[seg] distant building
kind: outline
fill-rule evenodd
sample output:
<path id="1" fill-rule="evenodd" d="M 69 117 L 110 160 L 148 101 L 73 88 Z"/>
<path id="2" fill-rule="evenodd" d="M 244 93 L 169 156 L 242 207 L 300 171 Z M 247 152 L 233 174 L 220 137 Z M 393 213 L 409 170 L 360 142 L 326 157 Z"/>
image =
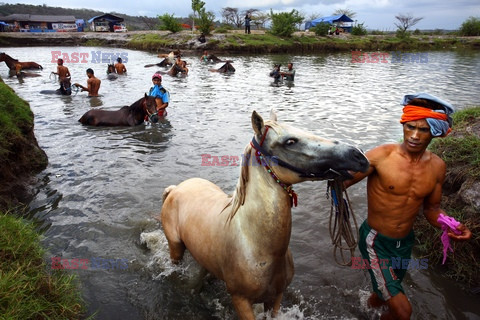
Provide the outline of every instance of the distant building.
<path id="1" fill-rule="evenodd" d="M 125 26 L 121 23 L 125 20 L 123 18 L 110 14 L 102 14 L 104 15 L 97 16 L 90 19 L 88 21 L 91 30 L 97 32 L 114 32 L 117 28 L 118 30 L 118 26 Z"/>
<path id="2" fill-rule="evenodd" d="M 75 23 L 75 16 L 60 16 L 42 15 L 20 14 L 12 14 L 5 17 L 0 17 L 0 20 L 8 23 L 11 27 L 12 31 L 33 32 L 56 32 L 77 31 L 77 27 Z"/>
<path id="3" fill-rule="evenodd" d="M 352 26 L 353 20 L 344 14 L 340 14 L 342 15 L 338 15 L 318 18 L 310 21 L 305 22 L 305 29 L 307 30 L 311 28 L 316 26 L 317 24 L 324 23 L 337 26 L 338 28 L 342 28 L 344 32 L 351 32 L 352 30 Z"/>

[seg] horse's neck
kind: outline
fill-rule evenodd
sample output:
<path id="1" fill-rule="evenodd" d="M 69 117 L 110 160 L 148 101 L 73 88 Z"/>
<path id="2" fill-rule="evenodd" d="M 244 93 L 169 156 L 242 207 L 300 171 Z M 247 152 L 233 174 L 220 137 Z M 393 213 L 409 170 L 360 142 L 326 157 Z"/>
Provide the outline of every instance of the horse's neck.
<path id="1" fill-rule="evenodd" d="M 241 226 L 241 229 L 245 236 L 249 238 L 251 243 L 270 251 L 280 254 L 284 254 L 288 247 L 291 230 L 291 204 L 289 195 L 270 175 L 264 167 L 258 164 L 253 152 L 252 152 L 250 165 L 248 175 L 248 182 L 246 188 L 245 202 L 239 209 L 234 219 L 238 218 L 237 225 Z"/>

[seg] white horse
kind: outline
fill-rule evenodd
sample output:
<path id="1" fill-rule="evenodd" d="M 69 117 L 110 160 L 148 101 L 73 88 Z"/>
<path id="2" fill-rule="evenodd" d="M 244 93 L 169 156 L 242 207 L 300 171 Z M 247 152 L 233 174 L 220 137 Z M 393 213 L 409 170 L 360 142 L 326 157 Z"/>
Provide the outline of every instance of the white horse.
<path id="1" fill-rule="evenodd" d="M 366 171 L 370 164 L 363 153 L 355 147 L 324 139 L 287 125 L 276 122 L 276 116 L 272 113 L 271 120 L 265 122 L 254 110 L 252 117 L 254 136 L 251 143 L 246 146 L 240 176 L 234 195 L 230 197 L 214 184 L 206 180 L 198 178 L 189 179 L 176 186 L 169 186 L 164 190 L 161 220 L 173 262 L 182 260 L 185 249 L 189 250 L 197 262 L 216 277 L 224 280 L 236 311 L 240 319 L 254 319 L 252 303 L 264 303 L 265 310 L 272 310 L 272 315 L 276 315 L 280 307 L 283 294 L 292 279 L 294 272 L 293 260 L 289 247 L 291 231 L 291 206 L 296 203 L 296 195 L 290 185 L 308 180 L 318 180 L 336 177 L 350 178 L 348 171 Z"/>

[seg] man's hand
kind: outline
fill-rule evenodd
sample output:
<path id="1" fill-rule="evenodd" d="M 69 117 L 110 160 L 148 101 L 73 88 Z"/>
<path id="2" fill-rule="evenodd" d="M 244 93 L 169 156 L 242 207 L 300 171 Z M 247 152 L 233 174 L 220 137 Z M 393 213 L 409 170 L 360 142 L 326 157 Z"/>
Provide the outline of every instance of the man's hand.
<path id="1" fill-rule="evenodd" d="M 460 234 L 455 234 L 453 230 L 449 229 L 448 234 L 449 238 L 450 238 L 456 241 L 465 241 L 471 239 L 472 235 L 471 231 L 465 226 L 465 225 L 461 224 L 457 226 L 457 230 L 461 232 Z"/>

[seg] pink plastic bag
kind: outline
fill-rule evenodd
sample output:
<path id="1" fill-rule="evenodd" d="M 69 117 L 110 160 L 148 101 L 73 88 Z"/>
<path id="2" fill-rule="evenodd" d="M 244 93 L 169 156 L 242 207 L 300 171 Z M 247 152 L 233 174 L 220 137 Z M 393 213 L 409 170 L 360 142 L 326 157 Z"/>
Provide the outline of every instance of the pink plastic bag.
<path id="1" fill-rule="evenodd" d="M 459 229 L 458 231 L 457 228 L 460 224 L 460 222 L 456 221 L 454 218 L 447 216 L 443 214 L 440 214 L 437 220 L 437 221 L 441 226 L 443 232 L 441 236 L 441 240 L 443 245 L 443 259 L 442 264 L 444 264 L 446 260 L 448 251 L 449 249 L 452 253 L 454 251 L 453 250 L 450 244 L 450 240 L 448 234 L 449 229 L 451 229 L 454 233 L 458 235 L 462 233 Z"/>

